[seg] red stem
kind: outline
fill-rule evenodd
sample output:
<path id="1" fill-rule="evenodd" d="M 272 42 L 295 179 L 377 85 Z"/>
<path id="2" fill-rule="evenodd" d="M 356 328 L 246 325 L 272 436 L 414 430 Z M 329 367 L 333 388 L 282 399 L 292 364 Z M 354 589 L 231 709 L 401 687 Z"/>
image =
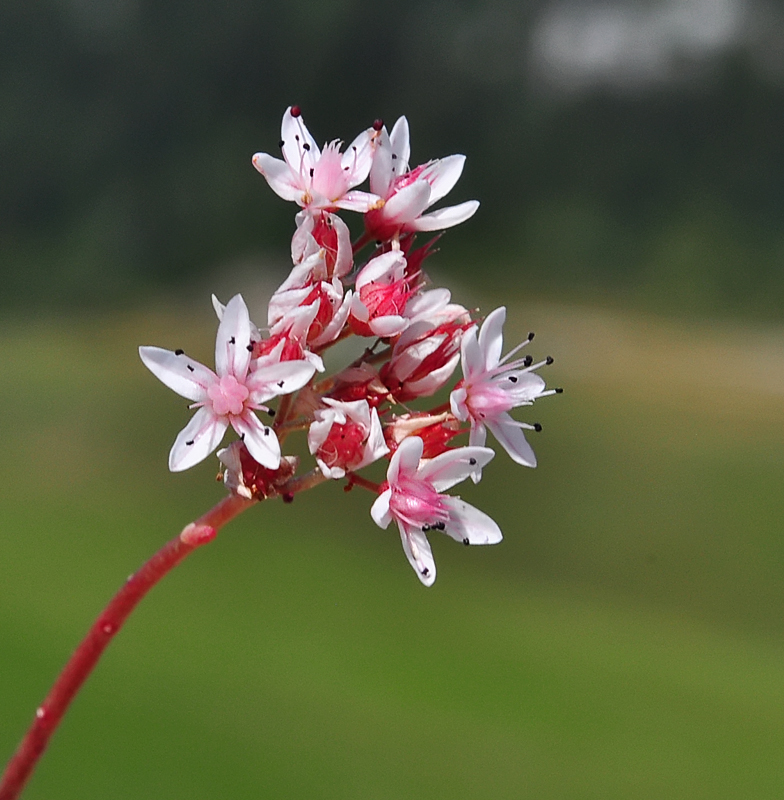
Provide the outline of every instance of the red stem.
<path id="1" fill-rule="evenodd" d="M 199 519 L 185 527 L 181 534 L 169 542 L 147 561 L 140 570 L 130 577 L 99 616 L 58 677 L 47 697 L 37 710 L 32 724 L 9 763 L 0 783 L 0 800 L 15 800 L 19 795 L 74 697 L 95 666 L 105 649 L 137 605 L 157 582 L 196 548 L 214 539 L 219 528 L 253 503 L 253 501 L 233 495 L 224 499 Z"/>

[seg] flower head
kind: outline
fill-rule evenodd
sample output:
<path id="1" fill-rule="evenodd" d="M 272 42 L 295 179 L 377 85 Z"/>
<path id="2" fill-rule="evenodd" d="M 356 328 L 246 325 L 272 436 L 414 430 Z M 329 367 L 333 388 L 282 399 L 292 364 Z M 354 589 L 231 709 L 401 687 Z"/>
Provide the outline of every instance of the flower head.
<path id="1" fill-rule="evenodd" d="M 283 117 L 281 128 L 281 148 L 283 160 L 277 159 L 265 153 L 256 153 L 253 157 L 253 165 L 265 178 L 272 189 L 285 200 L 293 201 L 302 207 L 311 210 L 340 208 L 363 212 L 380 199 L 375 195 L 351 189 L 367 179 L 372 162 L 371 141 L 374 132 L 371 128 L 358 135 L 344 153 L 340 152 L 341 141 L 333 140 L 321 151 L 303 121 L 298 106 L 288 108 Z"/>
<path id="2" fill-rule="evenodd" d="M 471 420 L 470 444 L 481 446 L 486 442 L 486 429 L 490 430 L 515 462 L 532 467 L 536 467 L 536 457 L 524 434 L 523 429 L 535 430 L 538 426 L 514 420 L 508 412 L 513 408 L 532 404 L 538 398 L 559 392 L 545 389 L 545 381 L 533 371 L 553 360 L 549 358 L 537 364 L 533 363 L 531 357 L 508 360 L 532 340 L 533 334 L 501 359 L 503 343 L 502 330 L 506 312 L 503 306 L 492 312 L 485 320 L 478 335 L 476 326 L 466 332 L 461 343 L 461 360 L 464 379 L 450 395 L 451 412 L 461 421 Z M 473 478 L 478 481 L 480 472 L 475 471 Z"/>
<path id="3" fill-rule="evenodd" d="M 384 240 L 403 232 L 444 230 L 471 218 L 480 204 L 473 200 L 425 214 L 427 209 L 446 195 L 454 186 L 462 173 L 466 156 L 454 155 L 428 162 L 413 169 L 409 168 L 410 147 L 408 122 L 405 117 L 400 117 L 388 135 L 385 126 L 374 140 L 373 164 L 370 173 L 370 190 L 384 200 L 365 214 L 366 231 L 373 238 Z"/>
<path id="4" fill-rule="evenodd" d="M 435 564 L 426 533 L 432 530 L 438 530 L 465 544 L 493 544 L 502 540 L 502 534 L 496 523 L 487 515 L 456 497 L 441 495 L 442 492 L 468 477 L 477 467 L 481 468 L 494 457 L 493 451 L 483 447 L 461 447 L 446 452 L 432 459 L 422 461 L 423 441 L 420 437 L 412 436 L 403 440 L 391 459 L 387 474 L 386 487 L 371 507 L 372 518 L 382 528 L 386 528 L 393 519 L 398 525 L 405 554 L 423 584 L 430 587 L 436 578 Z"/>
<path id="5" fill-rule="evenodd" d="M 309 381 L 316 368 L 307 361 L 282 361 L 261 365 L 251 357 L 255 346 L 247 307 L 242 297 L 236 294 L 224 308 L 216 339 L 215 372 L 186 356 L 182 350 L 173 351 L 147 346 L 139 348 L 141 359 L 151 372 L 170 388 L 193 402 L 191 407 L 199 410 L 176 438 L 169 455 L 170 471 L 182 471 L 198 463 L 208 456 L 220 443 L 229 425 L 239 434 L 253 458 L 264 467 L 278 469 L 280 462 L 280 447 L 274 431 L 260 422 L 254 411 L 270 411 L 264 403 L 273 397 L 296 391 Z"/>

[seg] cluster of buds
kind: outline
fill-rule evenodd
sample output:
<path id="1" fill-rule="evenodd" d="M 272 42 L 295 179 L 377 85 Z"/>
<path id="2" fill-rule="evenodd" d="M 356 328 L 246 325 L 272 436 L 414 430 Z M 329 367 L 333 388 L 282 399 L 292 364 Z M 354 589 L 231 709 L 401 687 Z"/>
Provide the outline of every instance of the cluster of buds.
<path id="1" fill-rule="evenodd" d="M 454 186 L 462 172 L 465 156 L 454 155 L 411 168 L 408 122 L 401 116 L 390 131 L 378 120 L 344 149 L 337 139 L 320 149 L 305 125 L 298 106 L 286 110 L 281 127 L 281 159 L 258 152 L 252 162 L 278 196 L 299 206 L 291 247 L 293 269 L 269 302 L 265 328 L 254 326 L 241 294 L 224 305 L 213 296 L 218 325 L 214 371 L 188 357 L 182 350 L 140 347 L 141 360 L 165 385 L 192 402 L 195 414 L 176 438 L 168 458 L 171 471 L 181 471 L 195 465 L 217 449 L 230 425 L 240 438 L 219 452 L 224 483 L 231 492 L 255 500 L 279 495 L 290 500 L 296 492 L 327 480 L 342 480 L 371 490 L 377 496 L 369 513 L 381 528 L 397 523 L 406 555 L 423 584 L 431 585 L 437 575 L 427 534 L 438 530 L 467 545 L 497 543 L 503 536 L 491 517 L 445 491 L 467 477 L 477 483 L 495 451 L 486 446 L 488 430 L 515 463 L 533 467 L 537 461 L 524 433 L 541 426 L 516 420 L 508 412 L 561 390 L 547 388 L 536 370 L 552 361 L 517 355 L 533 334 L 502 357 L 503 306 L 478 322 L 465 307 L 452 302 L 449 290 L 431 287 L 422 267 L 440 233 L 422 246 L 414 246 L 418 232 L 439 232 L 469 219 L 479 207 L 475 200 L 429 212 Z M 366 340 L 363 353 L 341 371 L 326 377 L 322 353 L 348 336 Z M 294 431 L 304 431 L 315 466 L 298 476 L 298 458 L 280 452 L 285 439 Z M 445 402 L 426 410 L 409 406 L 446 388 L 459 363 L 463 373 Z M 378 485 L 357 472 L 381 459 L 389 460 L 385 480 Z M 362 214 L 365 230 L 353 241 L 339 210 Z M 468 445 L 452 446 L 452 439 L 466 433 Z M 369 192 L 355 188 L 369 178 Z M 279 396 L 277 410 L 267 404 Z"/>

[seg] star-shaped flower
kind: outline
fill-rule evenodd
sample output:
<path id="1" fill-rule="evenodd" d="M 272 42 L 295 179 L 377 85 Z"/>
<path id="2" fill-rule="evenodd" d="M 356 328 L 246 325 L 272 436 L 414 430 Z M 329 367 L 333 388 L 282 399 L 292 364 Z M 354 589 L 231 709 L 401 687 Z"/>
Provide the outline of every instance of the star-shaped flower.
<path id="1" fill-rule="evenodd" d="M 306 361 L 281 361 L 271 364 L 252 360 L 254 340 L 247 307 L 241 295 L 235 295 L 224 308 L 216 337 L 215 372 L 186 356 L 182 350 L 171 351 L 156 347 L 139 347 L 141 359 L 151 372 L 176 393 L 195 402 L 190 406 L 199 410 L 176 438 L 169 455 L 170 471 L 182 471 L 202 461 L 219 445 L 229 425 L 239 434 L 253 458 L 264 467 L 276 470 L 280 464 L 280 446 L 274 431 L 261 423 L 254 411 L 270 411 L 264 403 L 274 397 L 296 391 L 307 383 L 315 372 L 315 366 Z"/>
<path id="2" fill-rule="evenodd" d="M 463 171 L 465 155 L 453 155 L 434 161 L 409 169 L 410 146 L 408 121 L 400 116 L 389 135 L 384 127 L 376 137 L 370 179 L 370 190 L 384 200 L 365 214 L 365 229 L 372 238 L 386 240 L 402 232 L 443 230 L 461 223 L 473 216 L 479 206 L 478 201 L 472 200 L 425 214 L 426 210 L 445 196 L 453 188 Z"/>
<path id="3" fill-rule="evenodd" d="M 264 153 L 256 153 L 253 157 L 253 165 L 265 178 L 272 189 L 284 200 L 293 201 L 310 210 L 341 208 L 360 212 L 364 212 L 379 200 L 379 196 L 352 189 L 367 178 L 372 162 L 371 139 L 375 133 L 371 128 L 358 135 L 344 153 L 340 152 L 341 141 L 335 140 L 326 145 L 321 151 L 303 121 L 298 106 L 288 108 L 283 117 L 281 128 L 281 146 L 283 161 Z"/>
<path id="4" fill-rule="evenodd" d="M 560 390 L 545 390 L 545 381 L 533 371 L 552 362 L 551 357 L 534 365 L 530 357 L 508 360 L 532 340 L 532 334 L 502 359 L 501 355 L 503 344 L 502 328 L 505 320 L 506 308 L 500 307 L 489 314 L 477 335 L 477 328 L 473 327 L 464 334 L 461 344 L 461 361 L 464 378 L 450 396 L 451 411 L 459 421 L 470 420 L 471 427 L 469 441 L 470 445 L 483 446 L 486 440 L 486 429 L 490 430 L 515 462 L 532 467 L 536 467 L 536 457 L 524 434 L 523 429 L 534 430 L 538 426 L 514 420 L 508 412 L 513 408 L 532 404 L 538 398 L 556 393 Z M 476 483 L 482 471 L 477 470 L 472 476 Z"/>
<path id="5" fill-rule="evenodd" d="M 502 540 L 502 533 L 496 523 L 487 515 L 456 497 L 441 495 L 442 492 L 468 477 L 473 471 L 486 465 L 494 456 L 492 449 L 481 447 L 463 447 L 450 450 L 432 459 L 422 461 L 423 440 L 415 435 L 403 440 L 391 458 L 387 474 L 386 488 L 375 501 L 371 509 L 372 518 L 382 528 L 386 528 L 393 519 L 398 525 L 405 554 L 423 584 L 431 586 L 436 578 L 435 564 L 426 533 L 438 529 L 463 544 L 493 544 Z"/>

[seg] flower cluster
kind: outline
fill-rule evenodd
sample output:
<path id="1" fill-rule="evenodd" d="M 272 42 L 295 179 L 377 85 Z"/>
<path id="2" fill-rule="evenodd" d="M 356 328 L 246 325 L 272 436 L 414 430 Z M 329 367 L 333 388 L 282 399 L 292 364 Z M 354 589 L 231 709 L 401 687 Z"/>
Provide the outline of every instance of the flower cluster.
<path id="1" fill-rule="evenodd" d="M 292 495 L 321 481 L 343 479 L 377 494 L 370 513 L 380 528 L 396 522 L 406 556 L 424 585 L 431 585 L 437 576 L 427 534 L 438 530 L 465 544 L 493 544 L 503 537 L 493 519 L 445 490 L 469 477 L 476 483 L 495 452 L 486 445 L 488 431 L 516 463 L 533 467 L 537 461 L 524 433 L 541 427 L 514 419 L 509 411 L 561 390 L 547 388 L 536 370 L 552 361 L 517 355 L 533 338 L 533 333 L 502 357 L 505 308 L 498 308 L 479 322 L 443 288 L 432 288 L 422 268 L 439 234 L 422 246 L 415 243 L 417 233 L 442 231 L 469 219 L 479 207 L 476 200 L 428 211 L 455 186 L 466 160 L 459 154 L 411 167 L 408 122 L 401 116 L 390 131 L 378 120 L 344 149 L 337 139 L 319 149 L 296 106 L 286 110 L 281 127 L 280 158 L 257 152 L 252 162 L 278 196 L 299 205 L 291 247 L 293 270 L 268 303 L 266 326 L 256 327 L 240 294 L 224 305 L 212 298 L 219 321 L 214 371 L 177 350 L 140 347 L 142 362 L 169 388 L 191 401 L 195 414 L 174 441 L 169 457 L 169 469 L 180 472 L 203 460 L 218 447 L 230 426 L 240 438 L 218 453 L 223 465 L 221 477 L 230 491 L 251 499 Z M 320 354 L 347 336 L 365 338 L 365 349 L 354 362 L 328 377 Z M 298 458 L 282 455 L 281 446 L 294 431 L 304 431 L 315 464 L 309 472 L 297 476 Z M 459 362 L 463 372 L 446 401 L 428 409 L 413 409 L 409 404 L 434 395 L 450 382 Z M 389 461 L 385 480 L 379 485 L 356 473 L 383 458 Z M 354 242 L 339 210 L 361 213 L 365 229 Z M 468 436 L 467 446 L 450 445 L 461 433 Z M 369 192 L 356 189 L 369 178 Z M 276 410 L 267 404 L 280 396 Z"/>

